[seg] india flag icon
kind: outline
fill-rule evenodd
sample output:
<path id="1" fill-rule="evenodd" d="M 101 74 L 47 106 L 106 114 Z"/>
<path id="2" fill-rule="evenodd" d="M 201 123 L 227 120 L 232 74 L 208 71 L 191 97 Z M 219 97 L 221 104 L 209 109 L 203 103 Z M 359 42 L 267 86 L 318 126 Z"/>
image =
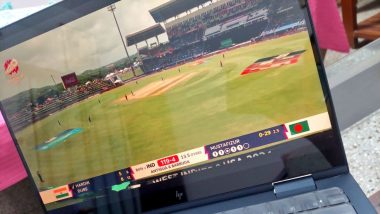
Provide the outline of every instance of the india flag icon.
<path id="1" fill-rule="evenodd" d="M 72 197 L 71 196 L 70 191 L 67 186 L 53 190 L 56 198 L 58 200 L 60 200 L 68 198 Z"/>
<path id="2" fill-rule="evenodd" d="M 72 191 L 70 189 L 68 185 L 64 185 L 56 188 L 40 192 L 40 195 L 42 199 L 44 204 L 48 204 L 54 202 L 67 199 L 73 197 Z"/>
<path id="3" fill-rule="evenodd" d="M 290 128 L 291 135 L 294 135 L 302 133 L 309 131 L 310 131 L 310 128 L 307 120 L 300 122 L 289 125 L 289 130 Z"/>

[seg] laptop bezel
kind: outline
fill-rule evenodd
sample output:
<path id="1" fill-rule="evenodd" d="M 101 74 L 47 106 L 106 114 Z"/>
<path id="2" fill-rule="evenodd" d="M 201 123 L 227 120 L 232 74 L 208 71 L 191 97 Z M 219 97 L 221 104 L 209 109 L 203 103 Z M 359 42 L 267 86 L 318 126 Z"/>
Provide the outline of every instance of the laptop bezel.
<path id="1" fill-rule="evenodd" d="M 303 0 L 298 0 L 304 5 L 305 13 L 305 19 L 307 23 L 310 38 L 319 70 L 319 75 L 325 97 L 327 107 L 331 121 L 332 129 L 340 142 L 336 142 L 340 148 L 340 151 L 343 155 L 346 163 L 342 166 L 334 167 L 330 169 L 312 174 L 312 177 L 317 180 L 343 174 L 349 172 L 347 161 L 345 154 L 337 120 L 332 99 L 331 93 L 328 82 L 325 68 L 322 62 L 322 59 L 316 37 L 314 26 L 311 20 L 311 16 L 308 2 Z M 253 186 L 248 189 L 244 189 L 222 194 L 199 200 L 188 202 L 183 204 L 168 206 L 151 212 L 171 212 L 211 203 L 244 196 L 262 192 L 273 190 L 271 183 L 267 184 L 258 186 Z M 32 178 L 32 175 L 28 167 L 28 165 L 24 157 L 21 149 L 17 142 L 17 140 L 6 115 L 4 114 L 4 119 L 10 131 L 14 143 L 25 167 L 29 177 Z M 45 212 L 47 212 L 46 208 L 42 201 L 36 184 L 32 179 L 33 187 L 39 202 L 43 208 Z M 65 0 L 52 7 L 59 7 L 59 4 L 66 4 L 70 5 L 70 2 L 75 2 L 75 0 Z M 0 110 L 4 113 L 4 108 L 0 102 Z M 105 0 L 96 0 L 100 2 Z"/>

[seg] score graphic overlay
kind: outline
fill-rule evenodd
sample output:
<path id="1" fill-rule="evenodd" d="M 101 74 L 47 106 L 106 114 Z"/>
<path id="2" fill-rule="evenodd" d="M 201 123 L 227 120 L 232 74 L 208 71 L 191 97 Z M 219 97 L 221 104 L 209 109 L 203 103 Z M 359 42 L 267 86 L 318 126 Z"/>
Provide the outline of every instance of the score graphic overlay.
<path id="1" fill-rule="evenodd" d="M 74 197 L 73 196 L 73 195 L 69 188 L 69 185 L 66 185 L 42 192 L 40 192 L 40 195 L 42 199 L 44 204 L 46 204 L 62 200 L 70 198 Z"/>
<path id="2" fill-rule="evenodd" d="M 287 138 L 285 134 L 286 130 L 285 130 L 283 125 L 275 127 L 257 132 L 232 139 L 228 141 L 213 144 L 205 146 L 207 153 L 211 154 L 209 159 L 212 159 L 232 154 L 241 152 L 247 150 L 256 148 L 280 141 L 286 140 Z"/>
<path id="3" fill-rule="evenodd" d="M 70 184 L 46 191 L 40 193 L 44 203 L 46 204 L 70 198 L 77 198 L 84 194 L 103 190 L 109 188 L 113 191 L 117 192 L 129 189 L 140 188 L 141 186 L 140 180 L 187 167 L 210 160 L 241 153 L 241 152 L 259 150 L 277 143 L 284 142 L 289 139 L 293 139 L 330 129 L 331 125 L 328 113 L 324 113 L 316 115 L 296 121 L 294 121 L 228 140 L 208 145 L 155 160 L 113 172 L 86 180 Z M 105 187 L 103 180 L 114 181 L 109 185 Z"/>
<path id="4" fill-rule="evenodd" d="M 140 179 L 148 177 L 172 170 L 181 168 L 187 166 L 202 162 L 209 160 L 209 158 L 203 146 L 195 149 L 177 154 L 177 155 L 170 156 L 162 159 L 156 160 L 135 166 L 130 167 L 131 175 L 134 180 Z"/>
<path id="5" fill-rule="evenodd" d="M 158 166 L 161 167 L 167 165 L 168 165 L 179 162 L 179 159 L 178 155 L 173 155 L 175 156 L 166 157 L 168 158 L 161 159 L 156 162 L 158 162 Z"/>

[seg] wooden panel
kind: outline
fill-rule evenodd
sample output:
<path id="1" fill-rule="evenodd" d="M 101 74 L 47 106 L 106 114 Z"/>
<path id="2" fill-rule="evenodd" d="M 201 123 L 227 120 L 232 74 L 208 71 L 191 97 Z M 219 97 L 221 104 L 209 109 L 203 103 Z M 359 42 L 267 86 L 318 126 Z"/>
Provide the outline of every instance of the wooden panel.
<path id="1" fill-rule="evenodd" d="M 354 33 L 357 28 L 357 10 L 356 6 L 357 0 L 345 0 L 341 2 L 342 8 L 343 21 L 350 45 L 352 48 L 356 48 L 358 45 L 358 41 L 354 34 Z"/>
<path id="2" fill-rule="evenodd" d="M 370 40 L 374 40 L 378 38 L 380 38 L 380 13 L 377 14 L 362 22 L 358 25 L 358 30 L 356 30 L 355 35 L 357 37 L 366 39 Z"/>

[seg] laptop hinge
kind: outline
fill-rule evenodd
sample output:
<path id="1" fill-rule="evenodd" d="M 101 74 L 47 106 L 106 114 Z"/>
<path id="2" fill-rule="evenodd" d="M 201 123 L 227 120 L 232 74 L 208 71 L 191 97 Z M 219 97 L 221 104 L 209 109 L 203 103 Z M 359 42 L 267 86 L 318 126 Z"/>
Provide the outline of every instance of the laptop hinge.
<path id="1" fill-rule="evenodd" d="M 285 180 L 277 182 L 272 183 L 272 184 L 274 188 L 274 194 L 275 194 L 277 198 L 281 198 L 286 197 L 293 195 L 301 194 L 307 192 L 316 190 L 316 186 L 314 180 L 311 175 L 305 175 L 307 176 L 303 176 Z"/>

